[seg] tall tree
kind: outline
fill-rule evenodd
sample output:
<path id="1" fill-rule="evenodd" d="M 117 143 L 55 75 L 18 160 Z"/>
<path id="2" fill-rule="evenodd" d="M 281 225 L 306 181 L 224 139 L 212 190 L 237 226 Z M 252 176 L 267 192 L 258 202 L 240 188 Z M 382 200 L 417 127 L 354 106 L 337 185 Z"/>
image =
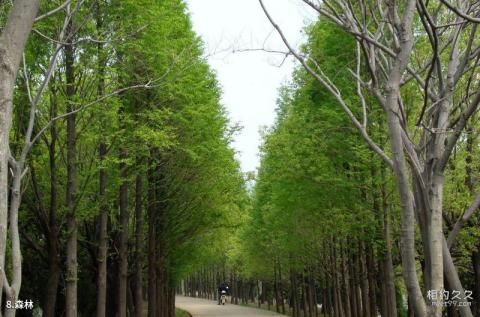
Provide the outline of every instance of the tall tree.
<path id="1" fill-rule="evenodd" d="M 9 143 L 10 128 L 12 123 L 13 105 L 13 98 L 16 79 L 22 55 L 35 18 L 39 8 L 40 0 L 32 1 L 25 0 L 23 1 L 16 1 L 10 11 L 5 25 L 2 29 L 0 37 L 0 56 L 2 84 L 0 86 L 0 269 L 5 277 L 5 256 L 7 245 L 7 227 L 9 202 L 8 183 L 8 165 L 11 158 Z M 2 289 L 5 282 L 3 277 L 0 281 L 0 289 Z M 0 293 L 0 305 L 2 302 Z M 15 292 L 20 291 L 17 288 Z"/>
<path id="2" fill-rule="evenodd" d="M 401 5 L 390 1 L 381 6 L 369 1 L 361 1 L 352 6 L 346 2 L 316 4 L 312 1 L 302 1 L 321 15 L 351 35 L 357 43 L 361 63 L 365 66 L 366 72 L 352 71 L 359 88 L 358 93 L 361 100 L 365 100 L 363 91 L 375 97 L 382 108 L 387 123 L 391 154 L 387 154 L 372 138 L 366 125 L 368 114 L 366 102 L 354 103 L 342 97 L 342 93 L 314 60 L 303 56 L 292 47 L 281 30 L 260 0 L 264 12 L 282 37 L 289 50 L 313 77 L 321 83 L 334 97 L 367 144 L 395 173 L 402 212 L 402 270 L 409 297 L 418 316 L 441 316 L 442 298 L 426 299 L 416 272 L 415 227 L 415 218 L 417 218 L 425 254 L 425 289 L 439 292 L 444 289 L 444 273 L 450 285 L 466 297 L 444 237 L 442 220 L 443 212 L 443 196 L 445 169 L 455 147 L 470 118 L 479 106 L 480 94 L 474 94 L 461 101 L 456 101 L 454 94 L 462 88 L 462 80 L 469 81 L 471 70 L 467 65 L 475 65 L 476 55 L 472 49 L 477 30 L 476 21 L 461 13 L 467 9 L 462 5 L 458 8 L 446 5 L 444 1 L 433 4 L 418 3 L 412 0 Z M 415 36 L 426 38 L 434 53 L 432 57 L 423 58 L 421 63 L 411 65 L 413 53 L 422 42 L 415 40 Z M 406 88 L 409 84 L 416 85 L 424 97 L 422 106 L 409 101 Z M 423 128 L 419 138 L 414 137 L 415 133 L 408 115 L 410 108 L 418 115 L 413 124 Z M 469 305 L 463 305 L 460 309 L 462 316 L 471 316 Z M 437 27 L 440 22 L 448 21 L 448 26 L 440 33 Z M 422 32 L 413 31 L 420 20 Z M 373 21 L 375 32 L 370 31 L 368 21 Z M 361 109 L 360 120 L 353 109 Z M 378 19 L 390 21 L 386 24 L 377 23 Z M 459 109 L 458 117 L 452 113 L 453 109 Z M 373 34 L 382 34 L 377 39 Z M 438 74 L 434 80 L 432 73 Z M 410 183 L 410 173 L 414 179 Z"/>

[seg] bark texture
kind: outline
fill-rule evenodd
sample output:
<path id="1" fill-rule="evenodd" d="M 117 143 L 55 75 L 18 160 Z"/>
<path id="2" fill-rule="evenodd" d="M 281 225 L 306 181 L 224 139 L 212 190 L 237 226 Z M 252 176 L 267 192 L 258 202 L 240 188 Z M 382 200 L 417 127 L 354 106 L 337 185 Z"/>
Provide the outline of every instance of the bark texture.
<path id="1" fill-rule="evenodd" d="M 0 269 L 3 272 L 5 265 L 5 257 L 7 237 L 7 227 L 9 202 L 8 198 L 8 164 L 10 156 L 9 141 L 10 128 L 12 123 L 13 93 L 20 62 L 25 45 L 33 25 L 35 17 L 39 8 L 40 0 L 16 0 L 9 14 L 5 25 L 0 36 L 0 146 Z M 0 290 L 3 290 L 4 279 L 0 277 Z M 2 303 L 2 292 L 0 292 L 0 306 Z"/>
<path id="2" fill-rule="evenodd" d="M 78 273 L 77 250 L 77 222 L 76 215 L 77 177 L 76 128 L 76 115 L 72 114 L 67 117 L 67 176 L 66 200 L 67 214 L 67 228 L 68 232 L 66 258 L 66 317 L 77 317 L 77 295 Z M 75 91 L 74 46 L 71 44 L 65 46 L 66 84 L 67 106 L 67 112 L 71 112 L 75 110 L 75 104 L 73 100 Z M 70 22 L 67 33 L 71 35 L 73 31 L 73 27 L 72 22 Z"/>
<path id="3" fill-rule="evenodd" d="M 119 317 L 127 317 L 127 301 L 128 279 L 128 222 L 129 218 L 128 207 L 128 183 L 127 181 L 128 173 L 126 164 L 123 161 L 120 165 L 120 170 L 121 182 L 119 196 L 120 220 L 119 263 L 118 282 L 117 315 Z M 127 150 L 121 149 L 120 160 L 127 160 Z"/>

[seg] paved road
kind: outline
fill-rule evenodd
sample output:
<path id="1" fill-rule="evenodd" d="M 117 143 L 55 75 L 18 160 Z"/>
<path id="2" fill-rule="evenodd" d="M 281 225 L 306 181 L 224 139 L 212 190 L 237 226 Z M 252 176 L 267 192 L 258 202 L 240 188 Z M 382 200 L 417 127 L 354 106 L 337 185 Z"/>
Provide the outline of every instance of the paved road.
<path id="1" fill-rule="evenodd" d="M 194 317 L 216 317 L 214 316 L 223 317 L 256 317 L 285 316 L 272 312 L 253 308 L 227 304 L 224 306 L 219 306 L 215 301 L 186 297 L 178 296 L 176 298 L 176 306 L 179 308 L 189 312 Z"/>

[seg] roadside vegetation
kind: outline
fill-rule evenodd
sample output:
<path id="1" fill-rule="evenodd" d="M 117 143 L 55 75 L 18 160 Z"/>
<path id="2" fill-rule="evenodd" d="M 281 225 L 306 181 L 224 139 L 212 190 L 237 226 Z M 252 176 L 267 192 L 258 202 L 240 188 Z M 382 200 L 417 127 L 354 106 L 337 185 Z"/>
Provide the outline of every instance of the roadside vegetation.
<path id="1" fill-rule="evenodd" d="M 297 317 L 329 316 L 342 317 L 378 316 L 453 317 L 480 317 L 480 164 L 479 112 L 480 98 L 480 7 L 476 1 L 351 1 L 345 0 L 297 1 L 318 14 L 318 20 L 305 27 L 306 41 L 298 49 L 292 45 L 262 0 L 259 7 L 285 43 L 285 58 L 294 57 L 298 63 L 289 81 L 279 88 L 276 122 L 264 130 L 260 166 L 256 172 L 241 173 L 232 143 L 239 128 L 230 122 L 221 101 L 221 85 L 206 60 L 202 40 L 194 33 L 185 0 L 75 0 L 61 1 L 19 0 L 0 2 L 0 305 L 3 316 L 14 317 L 26 300 L 33 301 L 36 313 L 46 317 L 109 316 L 161 317 L 186 316 L 174 307 L 176 293 L 215 299 L 218 285 L 228 281 L 233 303 L 258 306 Z"/>

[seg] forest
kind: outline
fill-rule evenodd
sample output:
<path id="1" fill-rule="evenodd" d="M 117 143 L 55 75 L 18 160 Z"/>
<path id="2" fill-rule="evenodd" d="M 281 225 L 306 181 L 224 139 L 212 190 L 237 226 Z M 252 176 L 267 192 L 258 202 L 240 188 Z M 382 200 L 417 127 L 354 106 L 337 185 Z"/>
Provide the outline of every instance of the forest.
<path id="1" fill-rule="evenodd" d="M 275 2 L 258 0 L 258 8 L 284 45 L 284 51 L 260 50 L 297 61 L 290 79 L 279 87 L 275 123 L 263 130 L 259 169 L 243 172 L 233 143 L 242 127 L 231 121 L 222 99 L 222 84 L 209 64 L 203 39 L 195 32 L 186 0 L 17 0 L 0 2 L 0 316 L 178 317 L 177 298 L 203 298 L 216 305 L 219 284 L 229 284 L 229 305 L 257 307 L 247 316 L 262 316 L 263 310 L 294 317 L 442 317 L 480 317 L 480 126 L 478 111 L 480 103 L 480 1 L 471 0 L 291 0 L 315 14 L 316 19 L 304 27 L 305 41 L 299 46 L 291 42 L 271 9 Z M 226 311 L 211 316 L 236 316 Z"/>

